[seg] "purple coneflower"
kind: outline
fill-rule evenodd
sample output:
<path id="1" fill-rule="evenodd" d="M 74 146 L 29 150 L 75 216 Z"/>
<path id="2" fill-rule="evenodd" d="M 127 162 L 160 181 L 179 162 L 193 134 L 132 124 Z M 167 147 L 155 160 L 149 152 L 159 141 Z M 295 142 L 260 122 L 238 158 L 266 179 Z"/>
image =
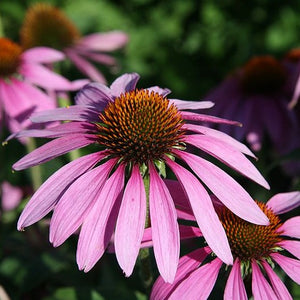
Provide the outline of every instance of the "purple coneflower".
<path id="1" fill-rule="evenodd" d="M 175 174 L 185 191 L 200 228 L 208 243 L 214 251 L 224 262 L 229 264 L 233 262 L 225 232 L 214 209 L 207 191 L 197 177 L 230 209 L 242 218 L 257 224 L 268 224 L 268 220 L 247 192 L 231 177 L 217 166 L 205 159 L 186 151 L 186 144 L 204 151 L 217 158 L 227 165 L 267 188 L 268 184 L 244 154 L 254 156 L 247 147 L 224 133 L 199 125 L 192 124 L 188 122 L 211 122 L 236 124 L 236 122 L 221 119 L 211 116 L 184 111 L 212 107 L 212 102 L 193 102 L 166 98 L 171 90 L 154 87 L 143 89 L 135 89 L 139 77 L 138 73 L 120 75 L 109 87 L 99 83 L 93 83 L 85 86 L 76 96 L 76 105 L 33 114 L 32 122 L 71 121 L 46 130 L 23 131 L 16 137 L 25 137 L 30 136 L 56 138 L 30 153 L 13 165 L 14 170 L 20 170 L 40 164 L 72 150 L 93 144 L 95 149 L 100 151 L 79 158 L 64 166 L 49 178 L 34 195 L 23 211 L 18 223 L 19 230 L 36 222 L 53 210 L 50 228 L 50 241 L 56 246 L 60 245 L 81 226 L 77 251 L 77 261 L 80 269 L 89 271 L 102 256 L 114 232 L 116 255 L 119 263 L 127 276 L 131 274 L 138 254 L 146 219 L 151 223 L 153 234 L 154 252 L 159 271 L 168 283 L 173 280 L 176 271 L 179 254 L 179 237 L 176 211 L 168 188 L 161 178 L 166 165 Z M 196 175 L 177 162 L 186 163 Z"/>
<path id="2" fill-rule="evenodd" d="M 46 3 L 37 3 L 28 9 L 21 31 L 21 43 L 24 48 L 28 48 L 40 46 L 46 46 L 63 51 L 66 55 L 77 67 L 81 72 L 97 82 L 107 83 L 102 73 L 97 70 L 88 60 L 111 66 L 116 66 L 116 60 L 107 53 L 124 47 L 128 41 L 128 37 L 124 32 L 118 31 L 114 31 L 103 33 L 95 33 L 82 37 L 79 31 L 73 23 L 61 10 Z"/>
<path id="3" fill-rule="evenodd" d="M 285 63 L 279 61 L 271 56 L 267 55 L 254 57 L 248 61 L 245 65 L 231 74 L 216 88 L 211 91 L 205 98 L 215 102 L 215 106 L 211 112 L 215 115 L 223 118 L 234 119 L 244 124 L 242 128 L 227 127 L 223 126 L 219 128 L 240 140 L 246 139 L 253 151 L 259 151 L 265 138 L 268 137 L 274 147 L 281 155 L 285 155 L 296 148 L 295 141 L 299 132 L 299 125 L 294 112 L 287 108 L 293 91 L 294 73 Z"/>
<path id="4" fill-rule="evenodd" d="M 266 226 L 256 225 L 243 220 L 219 203 L 217 207 L 218 215 L 227 235 L 234 259 L 234 263 L 229 273 L 224 293 L 224 300 L 248 300 L 247 293 L 251 295 L 251 290 L 246 291 L 244 280 L 248 282 L 252 278 L 252 293 L 255 300 L 293 299 L 283 283 L 273 270 L 275 261 L 291 279 L 300 284 L 300 241 L 295 239 L 300 239 L 300 216 L 295 216 L 282 223 L 278 215 L 288 212 L 300 205 L 300 192 L 290 192 L 275 195 L 266 204 L 257 202 L 261 209 L 270 220 L 270 224 Z M 220 259 L 210 255 L 213 251 L 207 246 L 196 250 L 180 258 L 177 273 L 173 284 L 168 284 L 159 276 L 153 287 L 150 299 L 154 300 L 175 299 L 207 299 L 215 285 L 219 272 L 228 272 L 228 266 L 221 271 L 223 263 Z M 181 229 L 181 239 L 201 236 L 196 227 Z M 147 243 L 147 247 L 151 245 L 151 231 L 144 238 L 142 244 Z M 279 252 L 286 250 L 294 257 Z M 189 213 L 188 209 L 185 214 L 186 220 Z M 184 195 L 182 191 L 179 195 Z"/>
<path id="5" fill-rule="evenodd" d="M 80 84 L 78 88 L 83 85 L 79 81 L 72 83 L 63 77 L 51 71 L 41 64 L 46 63 L 53 63 L 58 61 L 64 59 L 64 54 L 56 50 L 44 47 L 38 47 L 23 51 L 20 46 L 6 38 L 0 38 L 0 115 L 4 114 L 4 118 L 11 132 L 16 132 L 30 124 L 28 117 L 33 111 L 39 111 L 56 108 L 56 104 L 54 100 L 40 90 L 37 86 L 47 89 L 56 90 L 71 90 L 76 89 L 76 85 Z"/>

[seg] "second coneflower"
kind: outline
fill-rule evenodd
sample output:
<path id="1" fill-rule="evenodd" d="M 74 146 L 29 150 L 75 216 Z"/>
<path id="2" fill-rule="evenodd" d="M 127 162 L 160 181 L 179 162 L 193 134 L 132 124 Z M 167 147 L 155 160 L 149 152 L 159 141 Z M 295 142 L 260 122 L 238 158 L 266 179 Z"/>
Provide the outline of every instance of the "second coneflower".
<path id="1" fill-rule="evenodd" d="M 21 170 L 50 160 L 72 150 L 93 144 L 99 151 L 82 157 L 67 164 L 50 177 L 33 196 L 21 215 L 17 228 L 21 230 L 39 220 L 53 210 L 50 228 L 50 241 L 56 246 L 60 245 L 81 226 L 77 251 L 77 261 L 80 269 L 89 271 L 101 257 L 114 233 L 115 248 L 118 261 L 127 276 L 131 275 L 139 250 L 145 224 L 152 225 L 154 252 L 159 271 L 166 281 L 172 282 L 176 272 L 179 255 L 179 235 L 176 210 L 169 189 L 161 178 L 166 166 L 175 174 L 187 195 L 189 203 L 203 234 L 213 251 L 227 264 L 231 264 L 233 260 L 225 232 L 215 211 L 208 193 L 201 181 L 231 210 L 240 217 L 256 224 L 268 224 L 268 219 L 245 190 L 229 175 L 211 162 L 187 151 L 191 147 L 197 148 L 217 158 L 227 165 L 267 188 L 268 184 L 244 154 L 254 156 L 244 145 L 223 133 L 194 123 L 199 122 L 236 123 L 211 116 L 185 111 L 212 107 L 212 102 L 191 102 L 167 98 L 170 90 L 157 87 L 136 90 L 136 84 L 139 78 L 137 73 L 123 75 L 115 80 L 110 87 L 95 83 L 87 85 L 77 94 L 76 105 L 36 114 L 31 119 L 35 122 L 68 121 L 48 130 L 22 131 L 17 137 L 30 136 L 56 138 L 22 158 L 12 167 L 16 170 Z M 190 167 L 182 166 L 183 162 Z"/>

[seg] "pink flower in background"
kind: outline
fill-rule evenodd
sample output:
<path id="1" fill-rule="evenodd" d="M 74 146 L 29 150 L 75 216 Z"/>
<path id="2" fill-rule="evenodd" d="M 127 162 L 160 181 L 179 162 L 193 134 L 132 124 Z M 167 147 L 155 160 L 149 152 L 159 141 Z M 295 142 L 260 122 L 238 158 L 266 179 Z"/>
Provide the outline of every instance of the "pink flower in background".
<path id="1" fill-rule="evenodd" d="M 97 70 L 88 60 L 103 64 L 110 66 L 116 66 L 116 60 L 111 56 L 105 53 L 122 48 L 128 43 L 128 36 L 124 32 L 118 31 L 114 31 L 103 33 L 95 33 L 82 37 L 76 27 L 61 10 L 46 3 L 37 3 L 28 9 L 21 31 L 21 43 L 23 47 L 28 48 L 39 46 L 46 46 L 63 51 L 66 55 L 77 67 L 81 72 L 97 82 L 107 83 L 102 73 Z"/>
<path id="2" fill-rule="evenodd" d="M 16 186 L 11 185 L 9 182 L 5 181 L 1 183 L 1 204 L 3 211 L 8 211 L 12 210 L 18 206 L 21 201 L 23 196 L 23 192 L 22 189 Z"/>
<path id="3" fill-rule="evenodd" d="M 215 211 L 208 193 L 202 182 L 235 214 L 248 221 L 257 224 L 268 224 L 268 219 L 245 190 L 236 181 L 220 168 L 202 157 L 189 153 L 186 147 L 202 150 L 261 185 L 268 188 L 268 184 L 244 154 L 254 157 L 250 150 L 244 145 L 223 133 L 194 123 L 208 122 L 234 124 L 234 122 L 188 111 L 212 107 L 212 102 L 195 102 L 166 98 L 170 91 L 156 86 L 146 89 L 135 89 L 140 75 L 133 73 L 120 76 L 108 87 L 99 83 L 93 83 L 85 86 L 76 96 L 76 105 L 43 112 L 35 113 L 31 119 L 34 122 L 68 121 L 50 129 L 21 131 L 16 137 L 41 137 L 55 139 L 33 151 L 14 164 L 14 170 L 21 170 L 43 163 L 70 151 L 90 145 L 97 152 L 83 156 L 67 164 L 50 177 L 33 196 L 23 211 L 18 223 L 19 231 L 36 222 L 53 210 L 50 228 L 50 240 L 54 246 L 59 246 L 81 226 L 77 251 L 77 261 L 80 269 L 89 271 L 101 257 L 114 233 L 115 248 L 118 261 L 127 276 L 131 274 L 138 254 L 146 220 L 147 203 L 145 190 L 149 190 L 149 210 L 153 236 L 154 252 L 159 271 L 166 281 L 173 282 L 179 257 L 179 236 L 177 216 L 170 190 L 162 179 L 166 165 L 174 173 L 188 197 L 188 202 L 203 234 L 213 251 L 227 264 L 234 263 L 225 232 Z M 189 166 L 193 172 L 182 166 L 182 162 Z"/>
<path id="4" fill-rule="evenodd" d="M 295 116 L 295 112 L 290 110 L 288 106 L 294 87 L 295 79 L 294 81 L 295 73 L 286 63 L 281 62 L 270 56 L 258 56 L 253 58 L 242 67 L 232 73 L 216 88 L 211 91 L 205 98 L 214 102 L 216 106 L 212 109 L 212 113 L 219 117 L 237 120 L 243 124 L 243 128 L 238 128 L 222 126 L 218 128 L 223 130 L 241 141 L 246 139 L 253 151 L 260 151 L 263 141 L 270 140 L 274 148 L 282 155 L 288 154 L 293 150 L 300 146 L 299 133 L 299 122 Z"/>
<path id="5" fill-rule="evenodd" d="M 29 49 L 23 52 L 20 46 L 6 38 L 0 38 L 0 121 L 3 118 L 12 132 L 16 132 L 32 123 L 27 119 L 33 111 L 39 111 L 56 108 L 56 104 L 54 100 L 50 98 L 47 94 L 41 91 L 37 86 L 47 89 L 58 90 L 72 90 L 80 88 L 83 82 L 80 80 L 72 83 L 63 77 L 47 69 L 42 63 L 53 63 L 63 59 L 65 54 L 49 48 L 42 47 Z"/>
<path id="6" fill-rule="evenodd" d="M 241 219 L 219 203 L 217 208 L 219 216 L 227 235 L 234 258 L 234 263 L 229 273 L 224 293 L 224 300 L 247 300 L 248 298 L 243 280 L 252 277 L 252 292 L 254 299 L 270 300 L 279 299 L 292 299 L 291 295 L 279 277 L 273 270 L 275 261 L 291 279 L 300 284 L 300 241 L 295 239 L 300 239 L 300 216 L 293 217 L 282 223 L 278 215 L 288 212 L 300 205 L 300 192 L 291 192 L 274 195 L 266 204 L 258 203 L 262 210 L 268 217 L 271 223 L 267 226 L 255 225 Z M 160 276 L 153 287 L 150 299 L 154 300 L 175 299 L 207 299 L 211 293 L 223 264 L 221 260 L 210 255 L 213 251 L 208 247 L 202 247 L 180 258 L 177 273 L 173 284 L 166 283 Z M 194 227 L 181 229 L 181 239 L 202 236 Z M 151 239 L 149 234 L 143 240 L 149 247 Z M 285 250 L 290 253 L 293 257 L 280 253 Z M 228 270 L 227 268 L 222 273 Z"/>

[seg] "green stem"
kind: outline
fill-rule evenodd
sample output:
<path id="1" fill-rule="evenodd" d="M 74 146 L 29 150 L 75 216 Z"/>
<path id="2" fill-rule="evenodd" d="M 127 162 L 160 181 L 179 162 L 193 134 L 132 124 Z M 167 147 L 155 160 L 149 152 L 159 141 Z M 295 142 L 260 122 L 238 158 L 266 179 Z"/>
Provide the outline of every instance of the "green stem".
<path id="1" fill-rule="evenodd" d="M 42 173 L 41 168 L 38 164 L 37 166 L 30 168 L 30 172 L 34 191 L 35 191 L 41 186 L 42 182 Z M 27 144 L 26 143 L 27 152 L 29 153 L 36 149 L 36 143 L 34 139 L 33 138 L 29 138 L 29 140 Z"/>
<path id="2" fill-rule="evenodd" d="M 151 287 L 153 280 L 151 262 L 150 253 L 149 248 L 145 248 L 140 250 L 139 254 L 140 268 L 140 276 L 142 280 L 144 286 L 147 290 Z M 143 180 L 144 182 L 145 190 L 147 199 L 146 218 L 145 224 L 145 228 L 149 227 L 150 223 L 149 206 L 149 175 L 147 175 L 149 174 L 145 175 Z"/>
<path id="3" fill-rule="evenodd" d="M 3 37 L 4 37 L 4 32 L 2 19 L 0 14 L 0 38 Z"/>

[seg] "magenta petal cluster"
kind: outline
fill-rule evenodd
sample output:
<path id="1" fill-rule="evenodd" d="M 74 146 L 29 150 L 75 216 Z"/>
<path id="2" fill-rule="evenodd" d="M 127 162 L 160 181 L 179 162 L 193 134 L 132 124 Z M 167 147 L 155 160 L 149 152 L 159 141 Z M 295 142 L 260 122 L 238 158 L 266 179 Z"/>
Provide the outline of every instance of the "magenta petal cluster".
<path id="1" fill-rule="evenodd" d="M 69 237 L 81 227 L 77 251 L 78 268 L 89 271 L 103 255 L 113 235 L 116 254 L 119 263 L 127 276 L 131 275 L 141 245 L 146 219 L 151 222 L 154 252 L 158 268 L 165 281 L 172 282 L 176 272 L 179 256 L 179 230 L 173 196 L 161 175 L 161 165 L 167 166 L 176 176 L 187 196 L 189 204 L 203 234 L 209 245 L 222 261 L 232 265 L 233 259 L 225 232 L 218 218 L 207 190 L 209 189 L 235 214 L 248 221 L 257 224 L 268 224 L 268 219 L 245 190 L 234 179 L 221 169 L 206 159 L 188 152 L 191 147 L 199 149 L 218 159 L 228 166 L 268 189 L 269 185 L 245 155 L 254 156 L 247 147 L 226 134 L 194 123 L 213 122 L 231 124 L 235 122 L 189 111 L 212 107 L 213 102 L 192 102 L 167 98 L 170 91 L 156 86 L 145 89 L 135 88 L 140 76 L 135 73 L 121 75 L 108 87 L 99 83 L 92 83 L 84 87 L 76 96 L 76 105 L 35 113 L 30 120 L 34 122 L 69 121 L 44 130 L 28 130 L 20 132 L 16 137 L 48 137 L 52 140 L 28 154 L 13 165 L 14 170 L 22 170 L 48 161 L 72 150 L 91 145 L 99 151 L 81 157 L 67 164 L 51 176 L 35 193 L 21 214 L 18 224 L 19 231 L 36 222 L 53 210 L 50 228 L 50 240 L 54 246 L 59 246 Z M 149 216 L 147 216 L 147 200 L 149 204 Z"/>
<path id="2" fill-rule="evenodd" d="M 224 293 L 224 300 L 247 300 L 248 298 L 243 280 L 244 276 L 245 268 L 251 271 L 248 276 L 252 273 L 252 292 L 254 299 L 268 300 L 281 299 L 292 299 L 292 297 L 284 284 L 272 268 L 274 262 L 279 265 L 288 276 L 297 283 L 300 284 L 300 217 L 296 216 L 291 218 L 280 224 L 277 230 L 281 239 L 270 252 L 267 256 L 258 258 L 258 257 L 243 261 L 239 257 L 235 257 L 234 263 L 229 273 Z M 188 300 L 208 298 L 217 280 L 217 278 L 223 264 L 221 260 L 215 257 L 209 262 L 204 262 L 209 256 L 212 251 L 209 247 L 202 247 L 180 258 L 177 272 L 173 284 L 169 284 L 164 281 L 162 277 L 158 278 L 153 287 L 150 299 L 155 300 L 185 299 Z M 300 205 L 300 192 L 290 192 L 275 195 L 266 203 L 266 207 L 271 210 L 276 215 L 284 213 L 296 208 Z M 200 236 L 194 229 L 186 230 L 181 235 L 182 239 L 187 238 L 191 238 L 191 232 L 194 232 L 194 237 Z M 143 242 L 150 244 L 151 237 L 147 236 Z M 284 250 L 290 253 L 287 256 L 279 252 Z"/>

